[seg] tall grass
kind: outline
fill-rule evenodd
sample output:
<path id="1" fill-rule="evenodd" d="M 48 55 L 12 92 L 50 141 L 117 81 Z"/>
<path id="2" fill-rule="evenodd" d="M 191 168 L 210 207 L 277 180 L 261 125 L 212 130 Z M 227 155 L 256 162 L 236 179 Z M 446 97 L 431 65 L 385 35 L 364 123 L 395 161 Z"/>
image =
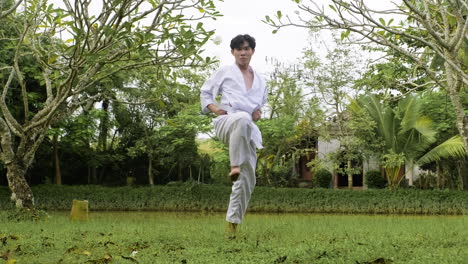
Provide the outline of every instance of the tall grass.
<path id="1" fill-rule="evenodd" d="M 323 213 L 408 214 L 465 214 L 468 210 L 468 191 L 448 191 L 404 189 L 395 191 L 379 190 L 352 191 L 348 190 L 283 188 L 257 187 L 254 192 L 249 207 L 250 212 L 286 212 Z M 111 211 L 120 210 L 179 211 L 226 211 L 230 192 L 230 186 L 185 184 L 180 186 L 128 187 L 107 187 L 91 185 L 81 186 L 67 186 L 47 185 L 33 186 L 37 208 L 47 210 L 69 210 L 73 199 L 80 199 L 89 200 L 90 210 L 106 210 Z M 13 206 L 9 199 L 10 191 L 6 188 L 0 188 L 0 209 L 7 209 Z"/>

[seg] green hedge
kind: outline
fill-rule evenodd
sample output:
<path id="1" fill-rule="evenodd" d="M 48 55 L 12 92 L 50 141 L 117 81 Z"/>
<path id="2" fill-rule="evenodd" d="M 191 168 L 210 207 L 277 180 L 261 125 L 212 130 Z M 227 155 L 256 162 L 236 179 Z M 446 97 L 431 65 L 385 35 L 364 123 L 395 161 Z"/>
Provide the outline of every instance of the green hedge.
<path id="1" fill-rule="evenodd" d="M 320 169 L 315 173 L 314 178 L 314 184 L 316 187 L 325 188 L 329 188 L 332 180 L 332 175 L 328 170 L 324 169 Z"/>
<path id="2" fill-rule="evenodd" d="M 468 210 L 468 191 L 447 191 L 404 189 L 395 191 L 383 190 L 368 190 L 362 191 L 323 189 L 282 188 L 256 187 L 249 207 L 249 211 L 262 212 L 291 212 L 314 213 L 359 213 L 382 214 L 466 214 Z M 90 210 L 152 210 L 175 211 L 197 211 L 201 210 L 216 211 L 226 211 L 230 192 L 230 186 L 212 185 L 191 185 L 187 184 L 182 186 L 107 187 L 91 185 L 81 186 L 70 186 L 42 185 L 33 187 L 37 209 L 52 210 L 70 210 L 73 199 L 85 199 L 89 201 Z M 14 205 L 9 201 L 10 191 L 5 187 L 0 187 L 0 209 L 9 209 Z"/>

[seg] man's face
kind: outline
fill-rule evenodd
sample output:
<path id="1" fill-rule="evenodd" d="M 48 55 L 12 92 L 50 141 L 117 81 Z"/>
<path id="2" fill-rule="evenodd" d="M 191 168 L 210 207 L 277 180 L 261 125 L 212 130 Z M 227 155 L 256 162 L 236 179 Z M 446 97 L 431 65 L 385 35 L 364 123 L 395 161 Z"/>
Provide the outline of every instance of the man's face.
<path id="1" fill-rule="evenodd" d="M 235 58 L 236 64 L 240 66 L 248 66 L 250 62 L 251 58 L 255 51 L 255 50 L 250 47 L 247 41 L 243 41 L 245 42 L 238 48 L 230 50 L 232 54 Z"/>

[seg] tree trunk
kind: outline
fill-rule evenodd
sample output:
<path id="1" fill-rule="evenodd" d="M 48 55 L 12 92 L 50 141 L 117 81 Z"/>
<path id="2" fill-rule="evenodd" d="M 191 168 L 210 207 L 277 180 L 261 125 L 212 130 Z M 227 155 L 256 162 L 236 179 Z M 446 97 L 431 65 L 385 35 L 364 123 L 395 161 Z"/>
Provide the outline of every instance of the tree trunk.
<path id="1" fill-rule="evenodd" d="M 109 129 L 109 101 L 110 100 L 106 99 L 102 101 L 102 110 L 104 113 L 100 120 L 99 130 L 98 145 L 103 153 L 107 151 L 107 141 Z"/>
<path id="2" fill-rule="evenodd" d="M 414 160 L 411 159 L 407 161 L 406 171 L 405 175 L 407 175 L 408 180 L 408 184 L 409 186 L 413 186 L 414 174 Z"/>
<path id="3" fill-rule="evenodd" d="M 388 188 L 391 190 L 396 190 L 399 186 L 401 181 L 405 176 L 405 168 L 401 166 L 396 166 L 398 167 L 385 167 L 385 174 L 387 178 Z"/>
<path id="4" fill-rule="evenodd" d="M 351 191 L 353 188 L 353 174 L 351 173 L 352 163 L 350 159 L 347 162 L 348 174 L 347 172 L 348 178 L 348 187 Z"/>
<path id="5" fill-rule="evenodd" d="M 183 182 L 182 169 L 180 163 L 178 166 L 178 181 Z"/>
<path id="6" fill-rule="evenodd" d="M 458 190 L 462 190 L 464 189 L 463 174 L 463 169 L 464 163 L 463 161 L 459 161 L 458 163 L 457 161 L 457 171 L 456 188 Z"/>
<path id="7" fill-rule="evenodd" d="M 463 142 L 466 154 L 468 155 L 468 119 L 465 114 L 465 110 L 461 101 L 460 94 L 460 89 L 463 88 L 464 84 L 461 79 L 461 77 L 456 74 L 448 62 L 445 62 L 446 75 L 447 79 L 447 87 L 449 96 L 452 103 L 455 109 L 456 115 L 456 125 Z M 446 53 L 447 56 L 451 56 L 451 54 Z"/>
<path id="8" fill-rule="evenodd" d="M 462 177 L 463 189 L 464 190 L 468 190 L 468 173 L 466 160 L 467 160 L 466 158 L 461 161 L 460 162 L 460 167 L 459 174 L 460 172 L 460 177 Z"/>
<path id="9" fill-rule="evenodd" d="M 108 165 L 104 165 L 99 171 L 99 176 L 97 178 L 97 183 L 99 184 L 103 183 L 106 178 L 107 166 Z"/>
<path id="10" fill-rule="evenodd" d="M 205 181 L 204 182 L 205 174 L 205 169 L 210 168 L 210 166 L 206 166 L 205 162 L 204 164 L 205 160 L 204 158 L 203 165 L 201 173 L 201 182 L 204 183 Z"/>
<path id="11" fill-rule="evenodd" d="M 154 185 L 153 168 L 153 164 L 152 159 L 153 158 L 149 157 L 148 168 L 148 177 L 149 185 L 153 186 Z"/>
<path id="12" fill-rule="evenodd" d="M 87 177 L 87 184 L 91 184 L 91 168 L 88 164 Z"/>
<path id="13" fill-rule="evenodd" d="M 55 169 L 55 174 L 54 183 L 58 185 L 61 185 L 62 183 L 62 177 L 61 172 L 59 155 L 58 150 L 58 135 L 54 135 L 53 140 L 54 151 Z"/>
<path id="14" fill-rule="evenodd" d="M 437 185 L 437 189 L 440 189 L 441 187 L 441 179 L 442 175 L 441 168 L 439 162 L 436 162 L 436 175 Z"/>
<path id="15" fill-rule="evenodd" d="M 92 167 L 91 169 L 91 173 L 92 183 L 94 184 L 98 184 L 97 174 L 97 170 L 96 167 Z"/>
<path id="16" fill-rule="evenodd" d="M 27 170 L 26 166 L 22 165 L 19 161 L 14 161 L 6 165 L 7 169 L 7 178 L 10 189 L 12 191 L 11 200 L 15 203 L 17 208 L 26 208 L 33 209 L 34 205 L 34 199 L 32 191 L 27 182 L 25 176 Z"/>

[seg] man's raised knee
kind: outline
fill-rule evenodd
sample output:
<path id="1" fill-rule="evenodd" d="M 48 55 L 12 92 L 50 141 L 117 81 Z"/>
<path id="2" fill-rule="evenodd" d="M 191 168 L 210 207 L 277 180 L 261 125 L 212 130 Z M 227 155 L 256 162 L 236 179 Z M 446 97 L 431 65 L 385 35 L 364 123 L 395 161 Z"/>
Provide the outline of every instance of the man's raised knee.
<path id="1" fill-rule="evenodd" d="M 252 118 L 248 113 L 244 112 L 239 112 L 237 113 L 236 114 L 236 119 L 235 121 L 236 125 L 241 126 L 249 126 L 252 121 Z"/>

